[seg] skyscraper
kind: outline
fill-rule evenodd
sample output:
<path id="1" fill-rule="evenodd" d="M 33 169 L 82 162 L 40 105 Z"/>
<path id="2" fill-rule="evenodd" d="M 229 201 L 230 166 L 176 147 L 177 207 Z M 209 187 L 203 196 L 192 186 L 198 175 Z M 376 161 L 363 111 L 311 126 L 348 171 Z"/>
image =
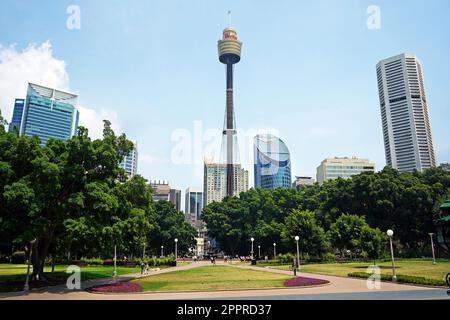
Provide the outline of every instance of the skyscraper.
<path id="1" fill-rule="evenodd" d="M 237 136 L 234 110 L 233 93 L 233 73 L 234 65 L 240 61 L 241 57 L 241 51 L 242 43 L 238 39 L 236 30 L 231 25 L 231 12 L 229 12 L 230 20 L 229 26 L 223 30 L 223 35 L 222 39 L 218 41 L 218 50 L 220 62 L 226 65 L 226 108 L 223 135 L 222 150 L 222 154 L 226 156 L 226 194 L 230 196 L 234 195 L 234 180 L 234 167 L 239 162 L 238 157 Z"/>
<path id="2" fill-rule="evenodd" d="M 277 137 L 269 134 L 262 134 L 256 136 L 254 139 L 254 173 L 255 187 L 259 187 L 267 189 L 286 188 L 291 188 L 291 163 L 289 150 L 283 141 Z"/>
<path id="3" fill-rule="evenodd" d="M 186 189 L 185 196 L 185 213 L 186 215 L 190 215 L 195 221 L 201 220 L 201 215 L 203 207 L 203 200 L 204 200 L 202 188 L 197 188 L 191 187 Z"/>
<path id="4" fill-rule="evenodd" d="M 425 90 L 421 63 L 414 54 L 402 54 L 380 61 L 376 66 L 383 131 L 386 159 L 387 165 L 404 172 L 411 172 L 415 170 L 421 170 L 436 166 L 436 159 L 428 110 L 427 98 Z"/>
<path id="5" fill-rule="evenodd" d="M 20 133 L 20 131 L 22 120 L 23 113 L 25 101 L 24 99 L 16 99 L 15 101 L 12 119 L 9 125 L 9 132 L 14 132 L 14 130 L 17 130 L 17 133 Z"/>
<path id="6" fill-rule="evenodd" d="M 29 83 L 28 87 L 26 100 L 23 112 L 20 135 L 32 136 L 37 135 L 40 139 L 41 145 L 45 145 L 50 138 L 60 139 L 65 141 L 77 134 L 79 116 L 79 112 L 76 108 L 78 97 L 76 94 L 69 93 L 35 84 Z"/>
<path id="7" fill-rule="evenodd" d="M 204 166 L 204 204 L 205 206 L 215 201 L 218 202 L 222 201 L 227 195 L 226 180 L 227 182 L 227 165 L 223 163 L 216 163 L 206 159 Z M 242 168 L 240 164 L 233 165 L 233 177 L 234 181 L 233 188 L 233 196 L 239 196 L 240 193 L 248 190 L 248 171 Z"/>
<path id="8" fill-rule="evenodd" d="M 375 164 L 371 163 L 366 159 L 360 159 L 355 157 L 349 158 L 348 157 L 342 158 L 336 157 L 334 158 L 328 158 L 322 161 L 321 165 L 317 169 L 317 182 L 321 185 L 326 181 L 341 178 L 345 179 L 349 178 L 354 175 L 360 174 L 364 172 L 375 172 Z"/>
<path id="9" fill-rule="evenodd" d="M 138 157 L 137 142 L 133 140 L 134 146 L 134 147 L 132 151 L 126 156 L 124 158 L 120 164 L 119 165 L 120 167 L 124 169 L 127 174 L 130 178 L 136 175 L 137 173 Z"/>

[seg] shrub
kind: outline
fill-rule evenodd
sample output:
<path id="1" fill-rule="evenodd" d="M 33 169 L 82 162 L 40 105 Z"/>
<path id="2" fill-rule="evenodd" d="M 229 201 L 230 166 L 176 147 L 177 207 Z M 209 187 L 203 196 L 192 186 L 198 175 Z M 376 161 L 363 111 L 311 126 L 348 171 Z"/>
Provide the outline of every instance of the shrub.
<path id="1" fill-rule="evenodd" d="M 103 260 L 99 258 L 86 258 L 84 257 L 80 259 L 80 261 L 82 264 L 91 265 L 103 265 Z"/>
<path id="2" fill-rule="evenodd" d="M 399 274 L 398 276 L 397 274 L 397 282 L 402 283 L 408 283 L 422 285 L 441 286 L 445 286 L 446 284 L 445 280 L 440 280 L 427 278 L 423 277 L 404 275 Z M 349 273 L 348 276 L 351 277 L 363 278 L 367 279 L 371 274 L 363 272 L 352 272 L 354 273 Z M 380 276 L 381 280 L 386 281 L 392 281 L 392 275 L 381 274 Z"/>
<path id="3" fill-rule="evenodd" d="M 285 254 L 281 254 L 277 255 L 277 261 L 281 264 L 292 264 L 296 256 L 291 253 L 287 253 Z"/>

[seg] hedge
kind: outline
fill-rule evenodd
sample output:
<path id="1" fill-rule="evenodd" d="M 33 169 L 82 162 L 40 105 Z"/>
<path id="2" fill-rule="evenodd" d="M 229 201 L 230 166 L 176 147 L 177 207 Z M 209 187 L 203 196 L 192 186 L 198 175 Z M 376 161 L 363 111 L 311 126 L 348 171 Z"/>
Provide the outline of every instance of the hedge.
<path id="1" fill-rule="evenodd" d="M 398 274 L 397 277 L 397 282 L 402 283 L 408 283 L 421 285 L 442 286 L 446 286 L 446 283 L 444 279 L 442 280 L 432 279 L 423 277 L 404 275 Z M 354 272 L 347 275 L 350 277 L 364 278 L 366 279 L 373 275 L 368 273 L 362 272 Z M 384 281 L 392 281 L 392 275 L 382 274 L 381 273 L 380 278 L 380 279 Z"/>

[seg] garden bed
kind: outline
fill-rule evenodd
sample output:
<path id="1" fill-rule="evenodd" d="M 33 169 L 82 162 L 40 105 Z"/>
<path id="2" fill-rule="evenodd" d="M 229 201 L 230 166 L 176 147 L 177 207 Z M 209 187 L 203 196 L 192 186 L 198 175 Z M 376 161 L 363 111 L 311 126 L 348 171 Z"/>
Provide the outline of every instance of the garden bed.
<path id="1" fill-rule="evenodd" d="M 95 286 L 87 290 L 94 293 L 130 293 L 143 292 L 143 288 L 140 284 L 132 282 L 117 282 L 117 283 Z"/>
<path id="2" fill-rule="evenodd" d="M 289 279 L 285 281 L 284 286 L 289 287 L 295 287 L 312 286 L 329 284 L 330 282 L 326 280 L 313 278 L 303 277 L 298 277 L 290 279 Z"/>

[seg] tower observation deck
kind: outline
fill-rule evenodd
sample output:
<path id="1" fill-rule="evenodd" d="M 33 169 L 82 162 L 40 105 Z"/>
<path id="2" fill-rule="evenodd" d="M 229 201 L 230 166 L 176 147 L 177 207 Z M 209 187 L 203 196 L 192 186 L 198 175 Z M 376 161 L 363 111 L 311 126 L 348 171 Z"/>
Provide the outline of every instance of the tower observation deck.
<path id="1" fill-rule="evenodd" d="M 223 35 L 222 39 L 218 41 L 218 50 L 220 62 L 226 65 L 226 105 L 225 120 L 223 134 L 223 140 L 222 153 L 226 154 L 227 176 L 227 196 L 234 196 L 234 178 L 235 170 L 234 166 L 238 163 L 238 155 L 237 136 L 234 111 L 233 84 L 233 77 L 234 65 L 240 61 L 241 57 L 241 50 L 242 44 L 238 39 L 236 30 L 231 25 L 231 20 L 230 25 L 223 30 Z"/>

